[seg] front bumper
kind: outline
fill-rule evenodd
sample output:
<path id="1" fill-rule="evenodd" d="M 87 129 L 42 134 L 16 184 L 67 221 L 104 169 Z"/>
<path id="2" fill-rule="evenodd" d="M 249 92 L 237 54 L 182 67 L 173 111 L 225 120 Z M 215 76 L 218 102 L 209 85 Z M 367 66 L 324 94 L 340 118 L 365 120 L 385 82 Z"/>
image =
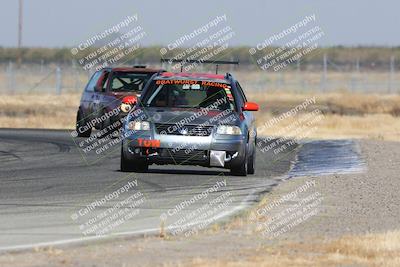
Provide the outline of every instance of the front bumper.
<path id="1" fill-rule="evenodd" d="M 217 135 L 214 130 L 209 136 L 190 136 L 157 134 L 153 129 L 149 131 L 138 131 L 126 136 L 122 143 L 123 149 L 125 156 L 129 159 L 146 158 L 149 164 L 164 164 L 187 165 L 197 165 L 211 167 L 218 167 L 229 168 L 234 165 L 242 164 L 246 156 L 246 140 L 244 136 L 240 135 Z"/>

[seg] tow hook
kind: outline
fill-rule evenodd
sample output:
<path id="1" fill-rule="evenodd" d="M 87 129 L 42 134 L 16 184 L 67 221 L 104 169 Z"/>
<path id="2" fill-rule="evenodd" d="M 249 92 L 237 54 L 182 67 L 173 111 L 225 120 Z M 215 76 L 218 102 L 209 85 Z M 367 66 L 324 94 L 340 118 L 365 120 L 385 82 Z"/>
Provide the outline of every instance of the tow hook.
<path id="1" fill-rule="evenodd" d="M 230 161 L 238 156 L 238 152 L 235 152 L 232 156 L 229 154 L 226 155 L 225 162 L 229 162 Z"/>

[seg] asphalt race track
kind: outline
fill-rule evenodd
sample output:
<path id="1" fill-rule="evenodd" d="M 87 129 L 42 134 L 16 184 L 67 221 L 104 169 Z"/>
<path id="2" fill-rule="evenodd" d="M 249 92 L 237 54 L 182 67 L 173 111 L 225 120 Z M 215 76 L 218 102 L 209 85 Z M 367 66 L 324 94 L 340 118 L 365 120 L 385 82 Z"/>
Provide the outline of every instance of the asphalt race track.
<path id="1" fill-rule="evenodd" d="M 105 156 L 90 152 L 84 158 L 77 144 L 85 138 L 72 138 L 69 131 L 62 130 L 8 129 L 1 129 L 0 137 L 0 251 L 29 248 L 44 245 L 55 245 L 105 238 L 87 230 L 100 222 L 92 218 L 108 219 L 100 214 L 113 211 L 116 204 L 135 195 L 130 203 L 136 203 L 134 211 L 121 224 L 113 224 L 117 218 L 107 223 L 114 226 L 106 233 L 106 237 L 158 233 L 162 224 L 167 231 L 183 230 L 174 233 L 184 234 L 204 220 L 199 219 L 206 212 L 202 207 L 210 201 L 216 205 L 206 210 L 215 210 L 211 222 L 225 219 L 257 201 L 263 193 L 267 192 L 285 178 L 303 175 L 322 175 L 325 169 L 329 173 L 342 170 L 357 171 L 362 168 L 356 147 L 351 141 L 316 141 L 286 149 L 285 153 L 274 154 L 271 150 L 257 153 L 256 174 L 245 177 L 231 176 L 228 170 L 202 167 L 166 165 L 162 166 L 151 165 L 149 173 L 124 173 L 119 170 L 120 149 L 115 149 Z M 111 199 L 92 209 L 88 208 L 89 204 L 104 199 L 105 195 L 112 194 L 129 183 L 133 186 L 127 191 Z M 212 199 L 224 200 L 226 205 L 217 205 Z M 215 186 L 219 187 L 215 192 L 206 191 Z M 296 160 L 296 165 L 289 171 L 291 164 Z M 205 191 L 210 193 L 204 196 Z"/>
<path id="2" fill-rule="evenodd" d="M 204 204 L 205 199 L 197 200 L 174 215 L 169 216 L 168 211 L 177 205 L 191 199 L 195 195 L 224 181 L 227 185 L 221 187 L 218 192 L 210 193 L 208 200 L 214 194 L 228 192 L 232 202 L 217 213 L 216 219 L 224 219 L 256 201 L 261 194 L 271 189 L 289 169 L 290 163 L 295 157 L 294 151 L 274 158 L 270 153 L 257 153 L 257 174 L 246 177 L 231 176 L 228 170 L 198 167 L 165 165 L 161 166 L 150 165 L 150 173 L 124 173 L 119 170 L 120 150 L 115 150 L 104 157 L 93 153 L 86 156 L 86 160 L 82 159 L 81 151 L 75 144 L 85 138 L 72 138 L 69 131 L 55 130 L 11 129 L 1 129 L 0 137 L 0 250 L 30 248 L 39 245 L 61 244 L 84 240 L 97 239 L 94 234 L 85 234 L 79 226 L 87 222 L 85 216 L 73 219 L 74 214 L 95 200 L 99 199 L 125 185 L 130 181 L 136 181 L 137 185 L 131 193 L 138 191 L 146 198 L 140 206 L 140 212 L 108 233 L 129 235 L 159 232 L 161 222 L 160 215 L 167 214 L 167 223 L 175 216 L 184 217 L 185 212 L 196 209 Z M 112 206 L 116 203 L 113 199 L 102 206 L 102 210 Z"/>

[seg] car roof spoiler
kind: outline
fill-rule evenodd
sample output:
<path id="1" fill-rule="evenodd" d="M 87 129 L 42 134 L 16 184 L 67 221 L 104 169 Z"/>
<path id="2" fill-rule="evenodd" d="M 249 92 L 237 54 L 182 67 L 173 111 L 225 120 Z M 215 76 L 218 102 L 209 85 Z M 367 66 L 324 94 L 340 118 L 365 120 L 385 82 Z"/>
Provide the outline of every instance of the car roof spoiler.
<path id="1" fill-rule="evenodd" d="M 212 64 L 216 65 L 216 74 L 218 74 L 218 69 L 219 65 L 238 65 L 239 63 L 239 61 L 223 61 L 215 60 L 217 61 L 207 60 L 198 60 L 180 59 L 161 59 L 161 63 L 167 62 L 170 63 L 177 62 L 181 64 L 181 73 L 183 69 L 183 66 L 187 63 L 191 63 L 208 64 Z"/>

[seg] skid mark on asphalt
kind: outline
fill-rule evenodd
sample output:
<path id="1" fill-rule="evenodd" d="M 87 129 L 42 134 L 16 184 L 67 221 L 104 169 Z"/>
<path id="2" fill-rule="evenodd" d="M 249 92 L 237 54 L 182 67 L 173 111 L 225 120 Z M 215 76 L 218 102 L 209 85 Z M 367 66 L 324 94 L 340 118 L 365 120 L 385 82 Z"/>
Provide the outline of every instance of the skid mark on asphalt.
<path id="1" fill-rule="evenodd" d="M 140 178 L 135 178 L 137 179 L 139 183 L 149 185 L 151 188 L 156 189 L 152 192 L 165 192 L 167 191 L 166 188 L 157 183 L 154 183 L 144 179 Z"/>
<path id="2" fill-rule="evenodd" d="M 344 174 L 349 173 L 362 172 L 366 169 L 366 165 L 361 156 L 357 143 L 351 140 L 324 140 L 322 141 L 312 141 L 304 144 L 297 155 L 297 159 L 293 167 L 288 174 L 289 178 L 303 176 L 313 176 L 335 174 Z"/>
<path id="3" fill-rule="evenodd" d="M 12 161 L 18 160 L 21 161 L 22 159 L 14 153 L 13 153 L 10 151 L 0 151 L 0 160 L 1 162 Z"/>

